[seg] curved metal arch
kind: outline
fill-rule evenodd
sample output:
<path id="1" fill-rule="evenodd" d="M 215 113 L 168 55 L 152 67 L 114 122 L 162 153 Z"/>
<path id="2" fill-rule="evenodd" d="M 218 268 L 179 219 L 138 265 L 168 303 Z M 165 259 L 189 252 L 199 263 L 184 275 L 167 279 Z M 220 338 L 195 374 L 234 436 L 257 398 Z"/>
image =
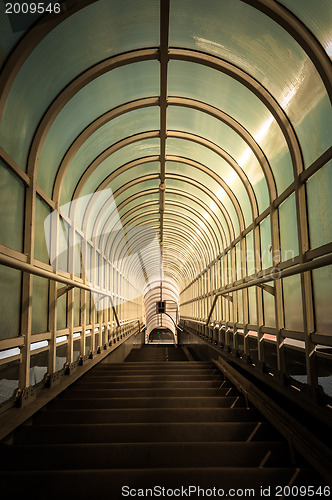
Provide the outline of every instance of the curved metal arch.
<path id="1" fill-rule="evenodd" d="M 150 157 L 145 157 L 134 160 L 123 165 L 117 169 L 111 174 L 97 187 L 96 192 L 107 188 L 110 182 L 111 182 L 118 176 L 137 166 L 144 164 L 153 163 L 151 162 L 159 161 L 160 157 L 158 156 L 148 156 Z M 103 212 L 103 208 L 102 206 L 96 219 L 96 223 L 94 225 L 93 233 L 94 235 L 98 234 L 98 230 L 100 226 Z M 87 206 L 84 218 L 88 219 L 89 216 L 93 207 L 93 200 L 92 198 Z"/>
<path id="2" fill-rule="evenodd" d="M 208 114 L 221 121 L 232 129 L 247 145 L 251 150 L 256 158 L 265 178 L 269 194 L 270 200 L 273 199 L 273 195 L 276 191 L 276 185 L 272 170 L 266 156 L 261 148 L 247 129 L 233 118 L 221 110 L 203 102 L 193 99 L 178 97 L 169 97 L 168 101 L 170 105 L 187 107 L 191 109 L 196 109 L 204 113 Z M 202 145 L 213 151 L 226 161 L 230 165 L 240 178 L 247 192 L 252 205 L 253 214 L 253 218 L 257 217 L 258 213 L 258 208 L 253 186 L 243 169 L 229 153 L 211 141 L 203 137 L 188 132 L 167 130 L 168 137 L 178 137 L 192 141 Z"/>
<path id="3" fill-rule="evenodd" d="M 188 206 L 183 203 L 179 203 L 167 201 L 165 204 L 165 206 L 171 205 L 175 207 L 181 207 L 183 210 L 188 212 L 196 217 L 201 220 L 204 224 L 209 226 L 214 238 L 218 241 L 218 237 L 211 225 L 201 214 L 201 213 Z M 159 213 L 158 203 L 152 202 L 146 202 L 138 207 L 138 211 L 147 207 L 154 206 L 156 207 L 156 211 Z M 137 211 L 136 207 L 132 209 L 122 216 L 120 220 L 126 220 L 126 218 L 130 216 Z M 182 212 L 175 212 L 175 209 L 174 212 L 182 216 Z M 220 237 L 223 242 L 222 235 L 220 232 Z M 165 213 L 168 213 L 168 210 L 165 210 Z M 213 214 L 212 210 L 211 211 Z"/>
<path id="4" fill-rule="evenodd" d="M 201 238 L 200 240 L 197 240 L 202 242 L 206 248 L 207 255 L 204 255 L 205 260 L 207 263 L 213 259 L 213 248 L 208 238 L 206 243 L 205 239 Z M 137 221 L 146 215 L 152 215 L 159 214 L 159 210 L 154 212 L 150 211 L 145 214 L 141 214 L 124 224 L 125 227 L 133 221 Z M 191 231 L 192 228 L 182 220 L 181 220 L 176 223 L 182 227 L 187 228 Z M 154 219 L 142 222 L 142 225 L 146 225 L 150 222 L 158 222 L 160 218 L 154 218 Z M 188 220 L 192 222 L 192 220 L 187 216 L 183 216 L 182 214 L 182 218 L 185 218 L 187 222 Z M 164 213 L 165 220 L 167 220 L 168 213 Z M 197 230 L 200 228 L 199 224 L 195 224 Z M 181 233 L 181 237 L 182 236 L 187 233 Z M 165 230 L 168 228 L 165 224 Z M 199 253 L 206 254 L 203 251 Z M 123 238 L 126 236 L 122 236 L 122 240 Z M 190 240 L 187 241 L 190 243 Z M 207 248 L 210 247 L 210 249 Z M 218 251 L 217 254 L 218 256 Z"/>
<path id="5" fill-rule="evenodd" d="M 195 203 L 200 206 L 205 210 L 210 213 L 210 215 L 216 218 L 216 216 L 209 206 L 204 203 L 194 195 L 189 195 L 183 191 L 174 189 L 169 187 L 168 193 L 173 194 L 194 200 Z M 145 196 L 149 194 L 158 194 L 158 189 L 152 189 L 145 192 L 140 192 L 133 195 L 125 200 L 119 205 L 117 209 L 119 212 L 129 203 L 140 197 Z M 105 251 L 106 255 L 109 251 L 109 248 L 107 248 L 107 243 L 108 242 L 104 243 L 106 231 L 107 224 L 111 224 L 111 220 L 112 215 L 111 215 L 103 227 L 102 233 L 102 237 L 100 241 L 100 245 L 101 249 L 105 247 Z M 224 249 L 227 245 L 227 239 L 225 234 L 223 230 L 224 238 Z M 230 238 L 230 232 L 229 235 Z"/>
<path id="6" fill-rule="evenodd" d="M 179 180 L 183 181 L 185 178 L 185 182 L 196 187 L 202 191 L 213 200 L 223 214 L 230 228 L 231 240 L 233 241 L 235 237 L 234 228 L 232 220 L 227 210 L 214 193 L 210 189 L 205 187 L 204 185 L 197 181 L 187 177 L 179 175 L 173 174 L 168 174 L 167 177 L 169 179 Z M 239 220 L 239 224 L 241 228 L 241 226 Z"/>
<path id="7" fill-rule="evenodd" d="M 121 217 L 121 221 L 117 222 L 125 226 L 132 223 L 149 214 L 154 213 L 154 214 L 159 213 L 158 206 L 156 210 L 149 210 L 143 213 L 137 214 L 133 217 L 127 220 L 132 214 L 124 216 Z M 200 214 L 197 215 L 195 214 L 200 221 L 209 228 L 209 232 L 214 243 L 215 249 L 219 249 L 217 250 L 220 251 L 220 246 L 218 242 L 218 239 L 213 229 L 206 219 Z M 187 220 L 192 221 L 192 219 L 187 215 L 182 214 L 184 213 L 178 214 L 180 213 L 174 210 L 172 211 L 165 211 L 165 218 L 169 214 L 178 216 L 183 217 Z M 200 227 L 199 224 L 193 223 L 193 225 L 197 226 L 197 230 Z M 135 214 L 135 210 L 130 211 Z M 188 210 L 189 212 L 194 213 L 193 211 Z M 212 249 L 212 244 L 211 247 Z"/>
<path id="8" fill-rule="evenodd" d="M 245 227 L 244 217 L 243 214 L 242 209 L 236 196 L 232 190 L 222 178 L 216 173 L 208 167 L 199 162 L 184 157 L 178 156 L 167 156 L 165 160 L 172 162 L 177 162 L 189 165 L 205 173 L 218 183 L 219 183 L 230 199 L 235 209 L 239 222 L 241 233 Z M 168 176 L 169 178 L 169 174 L 166 174 L 166 180 Z M 170 174 L 173 175 L 178 175 L 176 174 Z"/>
<path id="9" fill-rule="evenodd" d="M 176 235 L 181 238 L 179 239 L 184 239 L 190 246 L 191 240 L 190 241 L 191 232 L 191 228 L 186 224 L 182 220 L 179 224 L 184 232 Z M 116 243 L 114 238 L 114 244 L 116 245 L 115 254 L 115 259 L 118 261 L 122 261 L 122 255 L 120 255 L 124 252 L 125 246 L 123 244 L 119 251 L 119 255 L 116 255 L 116 252 L 119 247 L 121 242 L 126 236 L 122 235 L 119 242 Z M 148 227 L 153 229 L 158 228 L 159 218 L 145 222 L 141 224 L 141 227 L 150 224 Z M 135 245 L 138 239 L 138 243 L 141 247 L 142 241 L 146 240 L 143 237 L 139 237 L 133 240 L 133 244 L 131 246 L 133 251 L 135 251 Z M 204 260 L 207 266 L 209 260 L 209 256 L 204 254 L 206 253 L 201 248 L 200 255 L 202 255 Z M 202 247 L 203 243 L 198 241 L 191 244 L 197 247 L 201 247 Z M 172 231 L 166 226 L 165 227 L 165 234 Z M 156 222 L 156 226 L 152 226 L 150 222 Z M 188 239 L 186 236 L 188 233 Z"/>
<path id="10" fill-rule="evenodd" d="M 113 56 L 98 63 L 88 69 L 73 80 L 68 85 L 53 101 L 49 106 L 36 130 L 30 149 L 28 160 L 27 174 L 35 178 L 37 174 L 39 156 L 47 134 L 51 126 L 63 107 L 68 103 L 70 99 L 89 83 L 99 77 L 113 69 L 133 63 L 151 60 L 158 60 L 159 56 L 159 50 L 155 49 L 140 49 L 128 52 L 124 54 Z"/>
<path id="11" fill-rule="evenodd" d="M 110 156 L 117 151 L 129 145 L 142 140 L 154 138 L 159 138 L 159 131 L 150 131 L 136 134 L 132 136 L 124 138 L 111 146 L 98 155 L 98 156 L 86 169 L 82 175 L 73 193 L 72 200 L 78 199 L 80 196 L 85 184 L 89 178 L 102 162 L 106 160 Z M 134 167 L 132 164 L 130 168 Z"/>
<path id="12" fill-rule="evenodd" d="M 226 74 L 230 76 L 245 86 L 255 95 L 256 95 L 272 114 L 279 125 L 284 136 L 289 149 L 293 164 L 294 171 L 294 175 L 300 174 L 303 170 L 303 161 L 298 139 L 292 125 L 285 112 L 273 96 L 268 91 L 265 87 L 247 73 L 236 66 L 217 57 L 205 53 L 201 53 L 188 49 L 181 49 L 169 48 L 169 58 L 172 59 L 192 62 L 206 66 Z"/>
<path id="13" fill-rule="evenodd" d="M 153 106 L 159 106 L 160 101 L 159 97 L 149 97 L 128 102 L 111 109 L 100 116 L 92 122 L 77 136 L 68 149 L 61 161 L 55 177 L 52 198 L 55 202 L 59 202 L 61 193 L 62 185 L 67 171 L 72 160 L 85 141 L 89 138 L 98 130 L 113 119 L 118 117 L 124 114 L 135 110 Z"/>
<path id="14" fill-rule="evenodd" d="M 162 286 L 163 290 L 167 290 L 168 291 L 174 296 L 179 296 L 179 291 L 169 287 L 169 283 L 166 281 L 164 281 Z M 147 295 L 152 294 L 154 291 L 157 295 L 159 293 L 155 290 L 160 290 L 160 285 L 156 284 L 156 286 L 148 290 L 143 292 L 142 296 L 144 301 L 147 296 Z"/>
<path id="15" fill-rule="evenodd" d="M 304 23 L 285 7 L 278 3 L 272 0 L 241 0 L 245 3 L 262 12 L 281 26 L 293 37 L 306 53 L 311 60 L 321 77 L 332 102 L 332 72 L 330 60 L 324 49 L 315 36 Z M 38 44 L 54 29 L 65 20 L 73 15 L 78 11 L 94 2 L 96 0 L 83 0 L 75 4 L 67 7 L 66 11 L 56 16 L 45 24 L 43 19 L 37 21 L 23 36 L 19 41 L 5 62 L 0 80 L 0 118 L 7 97 L 12 84 L 21 67 Z"/>
<path id="16" fill-rule="evenodd" d="M 186 271 L 188 276 L 189 275 L 193 278 L 197 275 L 198 271 L 194 266 L 193 262 L 186 259 L 186 260 L 182 261 L 181 264 L 181 269 Z M 133 273 L 134 275 L 138 273 L 141 269 L 140 265 L 136 263 L 136 267 L 134 264 L 133 266 L 128 268 L 128 273 Z M 176 280 L 176 278 L 179 274 L 178 268 L 177 266 L 177 271 L 172 278 L 173 279 L 175 280 L 180 284 L 180 280 Z M 145 256 L 146 258 L 150 258 L 154 261 L 154 255 L 149 256 L 151 252 L 148 252 Z M 179 246 L 176 251 L 182 256 L 183 252 Z M 183 254 L 184 259 L 186 258 L 185 254 L 184 256 Z M 168 264 L 168 269 L 170 269 L 169 265 Z M 182 270 L 180 273 L 181 274 Z"/>
<path id="17" fill-rule="evenodd" d="M 295 164 L 297 174 L 303 170 L 301 153 L 295 133 L 292 126 L 285 113 L 277 102 L 262 85 L 249 75 L 235 66 L 214 56 L 187 49 L 179 49 L 169 48 L 169 58 L 189 61 L 205 65 L 223 72 L 234 78 L 244 85 L 256 95 L 270 111 L 275 118 L 285 136 L 291 155 L 292 159 Z M 144 60 L 157 59 L 158 52 L 153 49 L 145 49 L 140 51 L 133 51 L 121 56 L 114 56 L 94 66 L 81 75 L 76 79 L 55 99 L 46 112 L 37 130 L 31 145 L 28 163 L 28 175 L 35 176 L 38 165 L 37 161 L 47 132 L 57 115 L 68 100 L 80 90 L 85 85 L 102 74 L 113 69 L 119 65 L 123 65 Z"/>
<path id="18" fill-rule="evenodd" d="M 220 224 L 218 219 L 213 211 L 207 206 L 200 205 L 198 200 L 194 200 L 196 204 L 197 204 L 207 212 L 216 225 L 218 229 L 223 248 L 227 247 L 225 233 L 222 226 Z M 179 202 L 172 201 L 168 199 L 165 206 L 170 205 L 177 207 L 181 207 L 182 209 L 191 213 L 198 217 L 201 217 L 201 213 L 196 209 L 183 203 Z M 154 206 L 159 207 L 159 200 L 157 199 L 154 201 L 150 201 L 139 204 L 139 209 L 142 209 L 146 207 Z M 134 207 L 121 216 L 121 220 L 125 220 L 129 216 L 137 211 L 137 207 Z M 102 244 L 101 242 L 103 233 L 102 231 L 98 248 L 102 249 Z M 201 218 L 202 222 L 210 224 L 205 219 Z M 181 193 L 183 197 L 189 197 L 185 193 Z M 168 194 L 173 194 L 172 190 L 168 190 Z M 217 240 L 218 238 L 217 234 L 216 236 Z M 158 192 L 156 189 L 156 193 Z"/>
<path id="19" fill-rule="evenodd" d="M 70 162 L 84 142 L 97 130 L 114 118 L 131 111 L 144 108 L 150 106 L 159 105 L 159 98 L 152 97 L 136 100 L 116 107 L 100 116 L 84 129 L 77 137 L 67 151 L 61 162 L 56 175 L 53 192 L 53 198 L 55 202 L 60 201 L 61 188 L 66 172 L 69 167 Z M 270 196 L 272 188 L 269 183 L 274 181 L 273 175 L 265 156 L 260 147 L 251 135 L 241 124 L 225 113 L 217 108 L 199 101 L 187 98 L 182 98 L 168 97 L 168 103 L 174 105 L 188 107 L 209 114 L 232 128 L 246 143 L 256 157 L 266 179 Z M 238 164 L 233 157 L 220 147 L 204 138 L 196 135 L 185 132 L 173 131 L 167 130 L 167 137 L 179 137 L 179 133 L 183 139 L 191 140 L 209 148 L 220 156 L 233 168 L 240 178 L 248 194 L 252 208 L 254 219 L 258 214 L 258 209 L 253 187 L 244 171 Z"/>
<path id="20" fill-rule="evenodd" d="M 284 6 L 277 2 L 272 0 L 241 0 L 260 11 L 272 19 L 281 26 L 293 37 L 306 53 L 313 63 L 323 82 L 332 103 L 332 69 L 331 62 L 325 50 L 315 36 L 303 22 L 294 14 Z"/>
<path id="21" fill-rule="evenodd" d="M 72 199 L 78 199 L 85 184 L 89 177 L 103 161 L 116 151 L 128 145 L 141 140 L 158 137 L 160 132 L 154 131 L 137 134 L 128 138 L 123 139 L 105 150 L 87 167 L 75 189 Z M 220 176 L 206 166 L 192 160 L 188 160 L 185 162 L 179 157 L 168 156 L 168 161 L 179 161 L 193 166 L 203 171 L 217 182 L 225 191 L 233 204 L 239 220 L 241 231 L 245 228 L 243 215 L 241 207 L 235 195 L 231 189 Z M 143 163 L 148 162 L 156 161 L 157 157 L 145 157 L 145 159 L 134 160 L 118 168 L 105 178 L 97 188 L 97 191 L 104 189 L 111 181 L 131 168 Z M 88 216 L 93 204 L 93 199 L 92 197 L 86 210 Z M 71 203 L 70 214 L 72 218 L 72 208 L 76 205 Z M 83 230 L 85 230 L 85 226 L 83 222 Z M 251 200 L 249 197 L 249 202 L 251 205 Z M 88 220 L 85 216 L 83 220 Z M 249 192 L 246 186 L 246 192 Z"/>
<path id="22" fill-rule="evenodd" d="M 199 189 L 200 189 L 208 196 L 213 200 L 222 213 L 225 218 L 230 233 L 230 237 L 231 241 L 234 240 L 234 231 L 233 224 L 227 210 L 217 197 L 212 192 L 196 181 L 186 178 L 187 183 L 194 185 Z M 129 182 L 124 186 L 123 186 L 113 193 L 113 197 L 115 201 L 117 196 L 127 189 L 135 185 L 147 180 L 160 178 L 154 174 L 149 175 L 140 177 Z M 103 206 L 103 210 L 107 209 L 110 203 L 109 199 Z M 110 218 L 112 215 L 110 213 Z"/>

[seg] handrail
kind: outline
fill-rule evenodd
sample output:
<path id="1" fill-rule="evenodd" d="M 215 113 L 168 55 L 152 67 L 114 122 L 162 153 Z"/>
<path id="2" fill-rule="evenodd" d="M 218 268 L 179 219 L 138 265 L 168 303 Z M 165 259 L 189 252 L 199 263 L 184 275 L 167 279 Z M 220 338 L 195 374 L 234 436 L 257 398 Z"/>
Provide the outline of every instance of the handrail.
<path id="1" fill-rule="evenodd" d="M 318 471 L 329 484 L 332 484 L 332 451 L 305 427 L 273 401 L 271 398 L 240 374 L 236 370 L 220 357 L 218 361 L 212 360 L 216 367 L 235 385 L 239 392 L 243 393 L 251 402 L 272 424 L 287 440 L 290 446 L 292 446 Z"/>
<path id="2" fill-rule="evenodd" d="M 66 284 L 72 287 L 76 287 L 85 290 L 107 297 L 109 297 L 114 316 L 118 327 L 121 326 L 113 303 L 112 294 L 92 287 L 63 276 L 61 276 L 53 272 L 40 268 L 28 263 L 20 261 L 10 256 L 5 255 L 0 253 L 0 264 L 25 272 L 51 280 Z"/>
<path id="3" fill-rule="evenodd" d="M 258 285 L 266 283 L 270 281 L 284 278 L 322 267 L 332 264 L 332 254 L 329 255 L 318 258 L 312 261 L 301 263 L 291 267 L 281 270 L 277 268 L 277 270 L 271 272 L 267 275 L 260 278 L 253 279 L 249 281 L 233 286 L 229 287 L 225 286 L 223 289 L 216 293 L 205 325 L 209 325 L 210 320 L 217 301 L 220 296 L 236 291 Z"/>

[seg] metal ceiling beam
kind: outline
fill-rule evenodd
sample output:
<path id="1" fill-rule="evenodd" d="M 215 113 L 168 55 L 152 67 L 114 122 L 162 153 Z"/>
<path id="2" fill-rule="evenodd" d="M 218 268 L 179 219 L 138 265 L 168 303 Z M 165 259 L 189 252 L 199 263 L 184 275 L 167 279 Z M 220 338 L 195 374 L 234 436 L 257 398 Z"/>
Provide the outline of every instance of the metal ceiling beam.
<path id="1" fill-rule="evenodd" d="M 136 50 L 112 57 L 96 64 L 84 72 L 67 85 L 63 91 L 56 97 L 45 112 L 41 121 L 34 135 L 29 154 L 27 174 L 30 175 L 38 170 L 38 162 L 43 144 L 47 134 L 59 113 L 70 100 L 83 88 L 95 79 L 116 68 L 124 66 L 132 63 L 158 59 L 158 49 L 154 48 L 150 49 L 144 49 Z"/>
<path id="2" fill-rule="evenodd" d="M 325 50 L 314 35 L 303 22 L 298 18 L 289 10 L 274 0 L 241 0 L 259 10 L 272 19 L 281 26 L 296 40 L 312 61 L 321 77 L 332 103 L 332 67 L 331 62 Z"/>
<path id="3" fill-rule="evenodd" d="M 112 120 L 124 114 L 138 109 L 142 109 L 146 107 L 159 105 L 159 97 L 148 97 L 129 102 L 112 109 L 106 112 L 88 125 L 76 138 L 68 149 L 61 162 L 57 171 L 54 183 L 53 192 L 53 200 L 56 202 L 60 202 L 61 191 L 65 175 L 71 162 L 78 151 L 87 140 L 97 131 Z"/>
<path id="4" fill-rule="evenodd" d="M 159 198 L 160 226 L 160 236 L 159 234 L 161 256 L 163 256 L 163 233 L 165 202 L 165 191 L 166 187 L 165 182 L 165 163 L 166 149 L 167 105 L 168 70 L 168 57 L 169 35 L 169 20 L 170 0 L 160 0 L 160 175 Z M 160 299 L 162 302 L 162 287 L 163 267 L 162 258 L 161 263 L 160 275 L 161 279 L 160 288 Z"/>

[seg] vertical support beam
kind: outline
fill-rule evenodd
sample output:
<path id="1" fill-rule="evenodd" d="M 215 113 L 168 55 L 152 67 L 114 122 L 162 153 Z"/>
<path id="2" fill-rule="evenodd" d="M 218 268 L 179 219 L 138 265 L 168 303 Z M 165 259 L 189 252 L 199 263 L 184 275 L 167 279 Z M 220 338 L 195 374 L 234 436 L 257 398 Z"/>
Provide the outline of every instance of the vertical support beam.
<path id="1" fill-rule="evenodd" d="M 262 332 L 262 328 L 264 324 L 263 301 L 263 291 L 260 287 L 256 287 L 256 302 L 257 314 L 258 336 L 258 360 L 262 365 L 265 361 L 265 357 L 263 341 L 264 341 L 264 336 Z M 255 269 L 257 274 L 262 268 L 261 261 L 261 252 L 260 233 L 260 229 L 258 225 L 254 222 L 253 232 L 255 263 Z"/>
<path id="2" fill-rule="evenodd" d="M 24 344 L 21 350 L 22 356 L 22 362 L 20 366 L 19 383 L 19 389 L 23 390 L 30 386 L 30 350 L 31 338 L 32 316 L 33 275 L 23 271 L 22 290 L 21 332 L 24 337 Z M 35 225 L 36 197 L 36 184 L 35 175 L 32 175 L 30 185 L 26 187 L 25 217 L 24 252 L 27 256 L 27 262 L 33 265 L 34 251 Z"/>
<path id="3" fill-rule="evenodd" d="M 242 297 L 243 307 L 243 316 L 244 332 L 243 336 L 244 342 L 244 353 L 247 358 L 250 353 L 249 348 L 249 344 L 247 335 L 248 335 L 249 311 L 248 289 L 245 289 L 241 292 L 243 293 Z M 241 273 L 243 279 L 247 274 L 247 257 L 246 240 L 243 236 L 240 241 L 241 255 Z"/>
<path id="4" fill-rule="evenodd" d="M 315 331 L 314 318 L 314 311 L 313 296 L 311 276 L 311 271 L 307 271 L 301 274 L 301 283 L 302 305 L 304 329 L 306 361 L 307 379 L 308 384 L 312 386 L 315 391 L 318 385 L 318 379 L 316 361 L 316 355 L 315 346 L 311 339 L 311 334 Z M 298 231 L 298 240 L 300 263 L 304 263 L 306 259 L 306 253 L 309 249 L 309 232 L 307 216 L 307 208 L 305 186 L 301 181 L 301 174 L 304 169 L 303 160 L 300 148 L 296 140 L 296 146 L 291 151 L 295 183 L 295 193 Z"/>
<path id="5" fill-rule="evenodd" d="M 315 344 L 311 341 L 311 334 L 315 332 L 314 315 L 314 310 L 311 271 L 307 271 L 301 274 L 301 281 L 302 303 L 303 316 L 305 340 L 306 365 L 307 373 L 307 382 L 315 389 L 318 385 Z M 295 184 L 295 191 L 297 211 L 298 232 L 300 259 L 300 263 L 305 262 L 305 255 L 309 248 L 309 233 L 307 215 L 305 185 L 300 182 L 300 175 L 298 175 Z"/>
<path id="6" fill-rule="evenodd" d="M 67 340 L 67 363 L 71 364 L 72 362 L 73 364 L 73 338 L 74 316 L 74 304 L 75 290 L 76 289 L 72 288 L 68 291 L 67 299 L 68 311 L 67 319 L 68 323 L 69 334 Z"/>
<path id="7" fill-rule="evenodd" d="M 80 341 L 80 353 L 83 358 L 86 354 L 85 349 L 85 341 L 86 321 L 86 309 L 87 305 L 86 304 L 86 298 L 87 294 L 86 290 L 81 289 L 81 321 L 82 331 Z"/>
<path id="8" fill-rule="evenodd" d="M 170 0 L 161 0 L 160 3 L 160 175 L 159 198 L 160 226 L 160 252 L 161 256 L 160 269 L 160 301 L 163 300 L 162 286 L 163 274 L 163 232 L 165 204 L 166 174 L 165 170 L 166 166 L 166 149 L 167 127 L 166 121 L 167 119 L 167 90 L 168 68 L 168 55 L 169 33 L 169 18 Z"/>
<path id="9" fill-rule="evenodd" d="M 276 338 L 277 354 L 277 366 L 279 373 L 286 374 L 286 370 L 285 347 L 284 340 L 281 334 L 281 331 L 284 327 L 284 314 L 283 305 L 282 282 L 281 278 L 274 281 L 274 287 L 275 293 L 274 297 L 275 303 Z M 271 203 L 270 209 L 271 231 L 271 237 L 273 253 L 273 264 L 274 268 L 277 268 L 281 260 L 280 236 L 278 210 Z"/>
<path id="10" fill-rule="evenodd" d="M 55 373 L 56 369 L 56 344 L 57 322 L 57 282 L 52 280 L 50 281 L 49 298 L 49 329 L 51 333 L 51 338 L 49 342 L 48 372 L 50 374 Z"/>
<path id="11" fill-rule="evenodd" d="M 232 294 L 233 302 L 232 300 L 233 316 L 233 351 L 236 352 L 238 351 L 238 337 L 236 324 L 238 321 L 238 292 L 237 291 Z M 237 279 L 236 256 L 236 247 L 232 245 L 231 252 L 231 265 L 232 269 L 231 281 L 236 281 Z"/>

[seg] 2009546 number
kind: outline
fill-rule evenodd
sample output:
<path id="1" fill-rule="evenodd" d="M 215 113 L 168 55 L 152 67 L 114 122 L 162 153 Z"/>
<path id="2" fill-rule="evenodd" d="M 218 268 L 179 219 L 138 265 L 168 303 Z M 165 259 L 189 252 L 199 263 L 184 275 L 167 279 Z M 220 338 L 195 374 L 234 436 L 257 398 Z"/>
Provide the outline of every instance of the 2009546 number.
<path id="1" fill-rule="evenodd" d="M 33 14 L 37 13 L 41 14 L 46 13 L 53 13 L 57 14 L 60 13 L 61 9 L 60 3 L 44 3 L 40 2 L 36 3 L 15 3 L 7 2 L 5 5 L 5 14 Z"/>
<path id="2" fill-rule="evenodd" d="M 299 486 L 293 485 L 295 486 L 275 486 L 275 497 L 288 497 L 292 498 L 297 497 L 311 497 L 315 496 L 326 497 L 330 497 L 330 486 L 321 486 L 317 487 L 311 486 Z"/>

